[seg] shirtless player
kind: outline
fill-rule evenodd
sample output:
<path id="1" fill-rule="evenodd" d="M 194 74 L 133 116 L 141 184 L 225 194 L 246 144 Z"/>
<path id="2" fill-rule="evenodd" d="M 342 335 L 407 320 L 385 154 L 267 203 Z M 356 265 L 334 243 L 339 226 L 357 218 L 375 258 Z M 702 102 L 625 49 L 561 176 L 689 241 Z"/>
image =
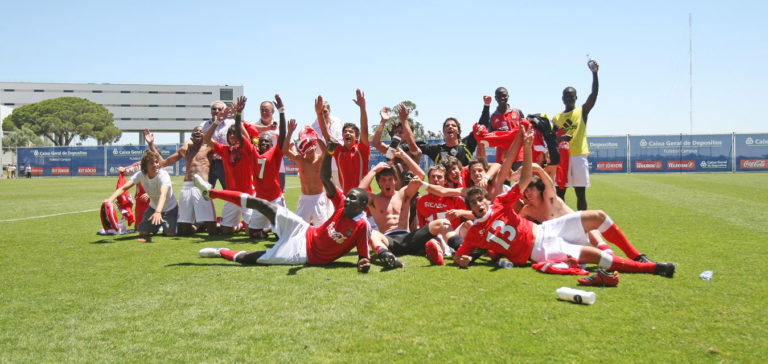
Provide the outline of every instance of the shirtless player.
<path id="1" fill-rule="evenodd" d="M 409 184 L 396 190 L 396 178 L 394 169 L 390 164 L 383 162 L 378 164 L 364 177 L 359 186 L 365 189 L 369 188 L 374 176 L 382 191 L 377 194 L 369 193 L 369 210 L 378 228 L 379 232 L 372 233 L 371 238 L 374 250 L 379 248 L 376 244 L 381 244 L 397 255 L 408 254 L 422 254 L 428 241 L 440 235 L 447 241 L 454 234 L 450 222 L 445 219 L 436 219 L 413 232 L 409 232 L 408 225 L 410 218 L 410 202 L 422 184 L 424 173 L 406 153 L 399 149 L 394 151 L 395 157 L 403 160 L 416 175 Z"/>
<path id="2" fill-rule="evenodd" d="M 211 149 L 203 141 L 204 131 L 202 126 L 196 126 L 192 131 L 191 138 L 180 148 L 166 159 L 160 161 L 162 168 L 173 164 L 184 157 L 186 171 L 179 201 L 178 235 L 190 235 L 196 232 L 197 228 L 194 223 L 202 223 L 210 235 L 215 235 L 219 233 L 216 221 L 215 207 L 212 201 L 206 201 L 194 184 L 193 177 L 196 173 L 207 181 L 210 167 Z M 150 149 L 160 155 L 162 155 L 155 145 L 153 135 L 146 128 L 144 132 L 145 139 Z"/>
<path id="3" fill-rule="evenodd" d="M 295 213 L 309 223 L 313 222 L 316 227 L 322 225 L 331 215 L 329 208 L 329 203 L 325 193 L 323 185 L 316 182 L 321 180 L 320 175 L 325 148 L 324 144 L 317 142 L 318 136 L 311 127 L 306 127 L 299 132 L 299 140 L 295 146 L 290 143 L 284 142 L 282 147 L 284 155 L 297 164 L 299 172 L 301 191 Z M 291 119 L 288 124 L 286 140 L 290 140 L 297 126 L 295 119 Z"/>
<path id="4" fill-rule="evenodd" d="M 551 179 L 546 171 L 537 165 L 533 165 L 532 170 L 533 175 L 528 186 L 524 191 L 522 200 L 526 203 L 520 211 L 520 215 L 535 222 L 539 223 L 563 216 L 574 212 L 563 200 L 558 197 Z M 609 247 L 600 237 L 604 235 L 607 239 L 618 247 L 626 254 L 628 258 L 641 262 L 653 262 L 646 255 L 639 252 L 626 238 L 614 223 L 615 231 L 611 229 L 601 234 L 596 230 L 589 231 L 589 239 L 591 244 L 602 250 L 610 252 Z"/>

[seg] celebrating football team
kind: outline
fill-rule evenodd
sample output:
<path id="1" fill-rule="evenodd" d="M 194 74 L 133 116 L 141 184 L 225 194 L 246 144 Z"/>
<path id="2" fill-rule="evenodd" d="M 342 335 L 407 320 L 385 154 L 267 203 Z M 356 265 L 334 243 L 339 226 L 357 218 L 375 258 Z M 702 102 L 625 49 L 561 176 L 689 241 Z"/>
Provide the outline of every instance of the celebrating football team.
<path id="1" fill-rule="evenodd" d="M 578 280 L 581 285 L 616 286 L 621 272 L 649 273 L 672 278 L 676 264 L 655 262 L 639 251 L 604 210 L 587 210 L 586 187 L 590 186 L 586 125 L 598 93 L 598 63 L 590 59 L 592 89 L 584 104 L 578 107 L 576 90 L 569 86 L 562 91 L 563 110 L 550 119 L 545 113 L 524 115 L 520 108 L 510 106 L 508 89 L 500 87 L 495 90 L 496 109 L 491 113 L 492 96 L 484 96 L 480 118 L 463 137 L 460 121 L 450 116 L 443 123 L 444 142 L 432 145 L 417 140 L 408 119 L 408 105 L 380 109 L 381 120 L 370 142 L 365 92 L 357 89 L 353 101 L 359 108 L 359 123 L 345 122 L 331 114 L 330 106 L 319 94 L 314 103 L 317 120 L 306 127 L 287 117 L 294 102 L 284 103 L 279 95 L 259 104 L 261 119 L 249 123 L 242 118 L 248 100 L 242 96 L 229 106 L 218 100 L 211 104 L 211 118 L 192 130 L 192 138 L 166 160 L 161 157 L 148 130 L 144 134 L 150 148 L 142 158 L 139 169 L 103 203 L 107 207 L 116 202 L 125 215 L 128 189 L 137 183 L 147 191 L 149 206 L 134 218 L 141 241 L 149 241 L 153 233 L 189 235 L 204 232 L 227 239 L 227 235 L 244 233 L 255 239 L 271 238 L 277 242 L 265 251 L 242 251 L 225 248 L 201 248 L 199 255 L 205 258 L 222 258 L 242 264 L 328 265 L 356 248 L 358 272 L 367 273 L 374 263 L 389 269 L 402 268 L 401 255 L 423 256 L 433 264 L 467 268 L 479 261 L 506 267 L 530 264 L 543 273 L 584 275 Z M 297 165 L 301 191 L 296 212 L 286 208 L 284 156 Z M 178 203 L 164 166 L 184 158 L 186 171 Z M 562 201 L 567 187 L 573 187 L 577 200 L 577 212 Z M 372 144 L 388 161 L 370 166 Z M 225 201 L 218 219 L 212 199 Z M 495 162 L 486 159 L 486 148 L 496 148 Z M 422 154 L 430 159 L 426 173 L 420 163 Z M 393 142 L 388 145 L 380 141 L 385 130 Z M 593 276 L 585 269 L 588 264 L 596 265 Z M 609 242 L 618 248 L 625 257 L 615 254 Z M 298 129 L 298 141 L 290 140 Z M 272 118 L 275 111 L 279 112 L 276 123 Z M 221 188 L 214 187 L 218 178 Z"/>

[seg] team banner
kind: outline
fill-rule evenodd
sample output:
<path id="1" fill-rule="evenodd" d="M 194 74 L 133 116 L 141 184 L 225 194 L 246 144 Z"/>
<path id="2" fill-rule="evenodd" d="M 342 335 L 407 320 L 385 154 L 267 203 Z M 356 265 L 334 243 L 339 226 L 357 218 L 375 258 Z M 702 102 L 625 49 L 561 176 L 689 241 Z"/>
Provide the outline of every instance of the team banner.
<path id="1" fill-rule="evenodd" d="M 149 148 L 146 146 L 106 146 L 106 153 L 107 157 L 106 162 L 107 175 L 116 177 L 119 173 L 119 167 L 126 167 L 136 162 L 140 161 L 144 153 Z M 156 145 L 162 157 L 167 158 L 177 150 L 175 143 L 170 145 Z M 180 159 L 179 163 L 166 167 L 167 172 L 171 175 L 177 175 L 176 171 L 179 171 L 177 164 L 184 165 L 184 160 Z"/>
<path id="2" fill-rule="evenodd" d="M 627 136 L 612 136 L 596 137 L 590 136 L 588 139 L 590 155 L 588 157 L 590 173 L 627 173 L 628 168 L 627 165 Z"/>
<path id="3" fill-rule="evenodd" d="M 733 139 L 731 134 L 698 135 L 682 135 L 652 136 L 630 136 L 630 152 L 631 172 L 732 172 L 732 143 Z"/>
<path id="4" fill-rule="evenodd" d="M 91 147 L 44 147 L 18 148 L 18 165 L 31 167 L 31 174 L 37 176 L 104 176 L 104 148 L 100 146 L 93 146 Z"/>
<path id="5" fill-rule="evenodd" d="M 736 171 L 741 171 L 745 172 L 752 171 L 768 171 L 768 134 L 734 134 L 735 150 L 735 167 Z"/>

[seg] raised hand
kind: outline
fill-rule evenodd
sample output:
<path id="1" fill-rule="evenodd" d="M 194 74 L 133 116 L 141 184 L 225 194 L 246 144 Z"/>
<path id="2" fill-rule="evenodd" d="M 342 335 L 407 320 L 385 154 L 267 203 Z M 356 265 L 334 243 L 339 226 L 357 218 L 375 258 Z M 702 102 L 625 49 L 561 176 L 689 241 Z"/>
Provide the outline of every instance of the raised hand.
<path id="1" fill-rule="evenodd" d="M 284 105 L 280 96 L 278 95 L 280 94 L 275 94 L 275 103 L 278 110 L 283 108 L 284 106 Z"/>
<path id="2" fill-rule="evenodd" d="M 590 70 L 594 73 L 597 73 L 599 69 L 599 64 L 594 59 L 590 59 L 588 62 L 588 66 Z"/>
<path id="3" fill-rule="evenodd" d="M 492 97 L 489 95 L 484 95 L 483 97 L 484 105 L 486 106 L 490 106 L 492 101 Z"/>
<path id="4" fill-rule="evenodd" d="M 322 95 L 318 95 L 318 96 L 315 100 L 315 110 L 317 114 L 322 114 L 324 108 Z"/>
<path id="5" fill-rule="evenodd" d="M 246 104 L 247 98 L 244 96 L 240 96 L 235 103 L 232 104 L 231 107 L 237 113 L 241 113 L 244 109 Z"/>
<path id="6" fill-rule="evenodd" d="M 356 92 L 356 97 L 357 97 L 353 102 L 359 106 L 361 108 L 365 108 L 366 104 L 365 97 L 363 91 L 360 90 L 362 89 L 357 89 Z"/>
<path id="7" fill-rule="evenodd" d="M 390 113 L 391 109 L 389 107 L 385 106 L 380 110 L 381 120 L 382 121 L 381 124 L 383 124 L 389 121 L 390 119 Z"/>
<path id="8" fill-rule="evenodd" d="M 410 109 L 403 104 L 399 104 L 401 105 L 398 105 L 398 114 L 399 120 L 404 123 L 407 119 L 410 112 Z"/>
<path id="9" fill-rule="evenodd" d="M 527 128 L 526 126 L 522 125 L 521 126 L 521 132 L 524 132 L 523 141 L 526 148 L 530 148 L 531 147 L 533 143 L 534 135 L 533 128 Z"/>
<path id="10" fill-rule="evenodd" d="M 154 141 L 154 137 L 152 133 L 146 128 L 144 130 L 144 138 L 147 144 L 149 145 L 153 144 Z"/>
<path id="11" fill-rule="evenodd" d="M 224 108 L 217 113 L 217 117 L 219 121 L 222 121 L 230 117 L 232 113 L 233 110 L 232 110 L 231 106 L 229 106 Z"/>
<path id="12" fill-rule="evenodd" d="M 287 126 L 287 134 L 290 134 L 294 132 L 297 126 L 297 123 L 295 119 L 290 119 Z"/>

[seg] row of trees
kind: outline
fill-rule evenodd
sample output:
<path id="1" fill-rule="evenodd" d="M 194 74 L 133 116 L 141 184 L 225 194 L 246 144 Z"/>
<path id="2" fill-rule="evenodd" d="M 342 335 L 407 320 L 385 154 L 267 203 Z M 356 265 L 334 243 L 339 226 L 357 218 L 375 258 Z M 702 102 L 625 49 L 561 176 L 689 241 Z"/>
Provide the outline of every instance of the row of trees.
<path id="1" fill-rule="evenodd" d="M 4 147 L 17 147 L 50 145 L 57 146 L 68 146 L 76 136 L 81 139 L 94 138 L 101 144 L 111 143 L 120 139 L 122 132 L 113 124 L 113 114 L 102 106 L 83 98 L 71 97 L 60 97 L 27 105 L 14 109 L 12 114 L 3 120 L 3 130 L 9 133 L 2 140 Z M 443 137 L 440 133 L 425 130 L 424 126 L 413 118 L 419 116 L 414 102 L 406 100 L 401 103 L 411 110 L 408 120 L 417 139 L 438 139 Z M 391 120 L 397 120 L 399 112 L 397 107 L 391 107 Z M 388 139 L 389 135 L 384 133 L 383 138 Z M 374 130 L 378 125 L 373 125 Z"/>

